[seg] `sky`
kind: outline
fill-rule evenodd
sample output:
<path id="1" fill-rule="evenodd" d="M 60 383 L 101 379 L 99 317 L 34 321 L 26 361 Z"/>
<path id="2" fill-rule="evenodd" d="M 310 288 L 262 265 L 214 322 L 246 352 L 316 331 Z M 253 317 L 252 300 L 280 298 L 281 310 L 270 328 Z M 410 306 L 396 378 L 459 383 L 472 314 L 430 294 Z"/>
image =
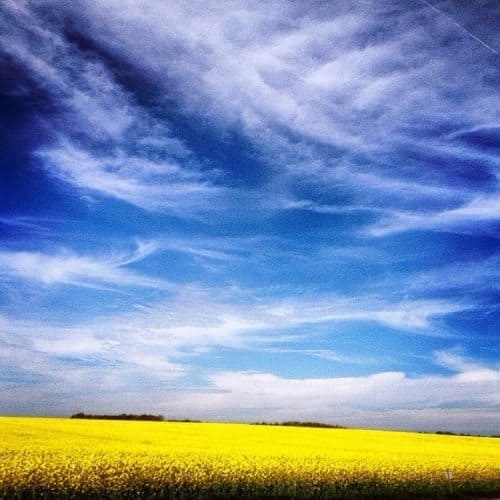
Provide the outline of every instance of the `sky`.
<path id="1" fill-rule="evenodd" d="M 282 1 L 46 0 L 1 0 L 0 15 L 0 415 L 68 415 L 81 411 L 93 413 L 162 413 L 165 417 L 222 421 L 305 420 L 359 427 L 500 434 L 500 64 L 500 3 L 493 1 L 424 0 Z"/>

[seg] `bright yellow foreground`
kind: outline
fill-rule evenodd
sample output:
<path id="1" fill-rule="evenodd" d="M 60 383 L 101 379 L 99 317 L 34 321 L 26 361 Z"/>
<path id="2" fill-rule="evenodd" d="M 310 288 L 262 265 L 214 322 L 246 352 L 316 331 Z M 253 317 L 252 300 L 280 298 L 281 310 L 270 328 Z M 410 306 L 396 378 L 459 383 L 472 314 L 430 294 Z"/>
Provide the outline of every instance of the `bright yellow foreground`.
<path id="1" fill-rule="evenodd" d="M 500 438 L 465 437 L 380 431 L 306 428 L 228 424 L 101 421 L 58 419 L 0 417 L 0 498 L 10 498 L 21 493 L 26 497 L 44 494 L 47 498 L 67 495 L 129 498 L 138 493 L 147 498 L 244 497 L 329 498 L 333 497 L 378 496 L 382 498 L 421 495 L 431 497 L 450 494 L 500 495 Z M 446 477 L 446 470 L 452 472 L 451 480 Z"/>

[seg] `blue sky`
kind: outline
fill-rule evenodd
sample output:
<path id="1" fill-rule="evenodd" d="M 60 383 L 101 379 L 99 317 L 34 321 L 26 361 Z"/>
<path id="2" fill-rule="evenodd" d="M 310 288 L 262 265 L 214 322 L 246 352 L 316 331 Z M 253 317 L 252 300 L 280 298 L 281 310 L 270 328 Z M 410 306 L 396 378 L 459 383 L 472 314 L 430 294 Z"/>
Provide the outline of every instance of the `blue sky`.
<path id="1" fill-rule="evenodd" d="M 168 417 L 242 421 L 313 420 L 354 426 L 489 433 L 500 432 L 499 292 L 500 258 L 500 130 L 499 97 L 500 7 L 496 1 L 229 2 L 100 1 L 4 0 L 0 12 L 0 242 L 0 413 L 8 414 L 67 415 L 77 411 L 161 413 Z"/>

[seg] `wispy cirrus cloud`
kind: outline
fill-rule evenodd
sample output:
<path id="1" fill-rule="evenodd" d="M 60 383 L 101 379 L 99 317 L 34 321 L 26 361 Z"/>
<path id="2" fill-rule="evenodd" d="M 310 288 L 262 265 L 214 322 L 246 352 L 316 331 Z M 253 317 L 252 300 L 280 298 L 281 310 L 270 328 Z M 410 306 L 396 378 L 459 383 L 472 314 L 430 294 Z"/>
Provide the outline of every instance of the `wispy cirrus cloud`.
<path id="1" fill-rule="evenodd" d="M 382 236 L 395 233 L 412 230 L 451 231 L 470 233 L 488 229 L 497 225 L 500 220 L 500 197 L 495 195 L 486 197 L 478 197 L 467 203 L 457 207 L 431 213 L 396 212 L 386 220 L 382 220 L 367 229 L 373 236 Z M 489 232 L 494 234 L 494 230 Z"/>
<path id="2" fill-rule="evenodd" d="M 217 208 L 215 203 L 222 203 L 223 188 L 216 187 L 208 177 L 195 169 L 187 167 L 184 168 L 174 161 L 150 158 L 140 152 L 131 153 L 121 149 L 101 154 L 93 152 L 64 140 L 55 145 L 37 152 L 37 157 L 41 159 L 49 174 L 78 188 L 93 191 L 149 210 L 164 211 L 182 216 L 199 214 L 201 209 L 208 210 L 210 204 L 214 204 L 213 209 Z"/>
<path id="3" fill-rule="evenodd" d="M 478 294 L 498 289 L 500 280 L 500 256 L 494 255 L 484 259 L 479 259 L 473 262 L 469 261 L 459 260 L 436 269 L 430 269 L 407 278 L 407 284 L 408 290 L 413 291 L 419 290 L 423 293 L 427 293 L 438 290 L 460 290 L 462 296 Z"/>
<path id="4" fill-rule="evenodd" d="M 315 325 L 334 325 L 338 323 L 375 323 L 413 334 L 434 334 L 433 319 L 462 310 L 467 306 L 441 300 L 386 302 L 371 296 L 347 297 L 331 296 L 312 300 L 292 298 L 279 300 L 249 295 L 240 290 L 204 290 L 188 285 L 167 300 L 157 303 L 137 304 L 133 310 L 72 324 L 15 320 L 4 317 L 0 326 L 0 354 L 8 357 L 1 370 L 6 380 L 21 379 L 36 378 L 38 385 L 50 379 L 52 412 L 73 412 L 75 403 L 91 410 L 122 407 L 130 410 L 144 408 L 144 394 L 156 394 L 147 409 L 190 418 L 246 420 L 312 418 L 350 425 L 362 425 L 403 427 L 404 417 L 416 412 L 418 425 L 427 428 L 438 425 L 447 416 L 452 418 L 445 428 L 462 429 L 466 424 L 445 407 L 450 404 L 473 404 L 484 411 L 473 428 L 485 433 L 491 429 L 490 407 L 498 402 L 498 370 L 464 358 L 454 350 L 435 353 L 436 364 L 456 373 L 449 376 L 424 375 L 413 378 L 402 372 L 382 372 L 364 376 L 293 379 L 271 373 L 198 371 L 196 383 L 190 377 L 196 357 L 225 348 L 286 354 L 294 353 L 349 364 L 358 362 L 351 356 L 325 349 L 312 349 L 307 343 L 307 329 Z M 43 409 L 43 390 L 33 394 L 30 385 L 17 386 L 6 382 L 4 403 L 10 411 L 23 405 L 23 393 Z M 136 254 L 122 259 L 123 263 L 132 262 L 149 253 L 149 248 L 139 248 Z M 429 407 L 435 407 L 435 415 L 429 416 Z M 172 380 L 185 380 L 180 384 L 171 385 Z M 89 380 L 95 389 L 89 392 Z"/>
<path id="5" fill-rule="evenodd" d="M 157 247 L 153 242 L 139 243 L 135 252 L 129 254 L 113 255 L 106 257 L 98 257 L 82 255 L 78 255 L 67 250 L 50 254 L 38 252 L 22 251 L 0 251 L 0 274 L 7 278 L 16 279 L 47 286 L 58 285 L 66 285 L 95 288 L 131 287 L 166 288 L 170 285 L 161 279 L 146 276 L 127 268 L 127 266 L 141 260 L 155 252 Z"/>
<path id="6" fill-rule="evenodd" d="M 321 11 L 307 10 L 279 1 L 265 13 L 257 6 L 229 10 L 213 7 L 202 15 L 194 10 L 189 3 L 167 9 L 160 1 L 151 5 L 154 16 L 143 18 L 140 5 L 130 5 L 128 9 L 116 9 L 110 4 L 105 8 L 87 0 L 83 9 L 71 13 L 90 22 L 95 39 L 112 51 L 131 58 L 140 53 L 142 67 L 156 75 L 160 84 L 174 85 L 185 82 L 174 90 L 191 101 L 185 105 L 198 112 L 203 105 L 206 112 L 231 121 L 242 120 L 249 135 L 258 136 L 258 128 L 275 140 L 275 124 L 287 127 L 300 135 L 340 146 L 357 146 L 376 150 L 403 144 L 405 139 L 415 143 L 413 134 L 423 133 L 423 127 L 432 119 L 453 130 L 461 123 L 476 122 L 476 126 L 497 121 L 496 111 L 487 108 L 488 98 L 493 97 L 496 89 L 481 80 L 481 64 L 489 56 L 448 22 L 436 16 L 423 5 L 395 12 L 391 3 L 365 3 L 359 10 L 346 2 L 338 3 L 335 9 L 327 7 Z M 440 30 L 439 37 L 449 37 L 455 59 L 468 60 L 477 55 L 478 61 L 469 61 L 479 68 L 477 75 L 454 65 L 431 36 Z M 166 61 L 163 55 L 175 46 L 184 57 Z M 453 99 L 453 91 L 467 88 L 459 107 Z M 146 30 L 151 35 L 147 38 L 133 37 L 141 43 L 131 43 L 130 30 L 138 36 Z M 109 16 L 115 20 L 109 34 L 102 28 Z M 168 37 L 163 36 L 164 25 L 172 26 Z M 111 39 L 120 39 L 120 44 L 112 44 Z M 398 19 L 398 25 L 389 23 L 394 18 Z M 426 79 L 434 85 L 421 85 Z M 385 27 L 383 34 L 376 30 Z M 414 123 L 407 123 L 410 115 Z M 451 78 L 441 79 L 447 73 Z"/>
<path id="7" fill-rule="evenodd" d="M 266 348 L 283 342 L 300 343 L 308 336 L 301 327 L 310 327 L 314 325 L 333 325 L 337 323 L 374 323 L 412 334 L 443 335 L 432 327 L 433 319 L 463 310 L 466 305 L 441 300 L 386 302 L 367 296 L 349 298 L 334 296 L 311 300 L 257 298 L 238 290 L 222 289 L 201 289 L 192 285 L 182 287 L 167 300 L 146 304 L 137 304 L 129 311 L 99 317 L 83 322 L 50 323 L 38 324 L 32 321 L 22 321 L 4 318 L 3 328 L 11 342 L 15 343 L 23 339 L 39 351 L 58 356 L 74 356 L 80 354 L 91 354 L 97 358 L 113 359 L 117 362 L 126 362 L 131 354 L 137 354 L 144 350 L 148 353 L 159 352 L 170 359 L 198 349 L 212 349 L 219 346 L 231 348 Z"/>
<path id="8" fill-rule="evenodd" d="M 78 48 L 78 43 L 67 38 L 63 19 L 53 23 L 45 18 L 43 11 L 29 2 L 7 2 L 0 22 L 7 26 L 0 47 L 42 87 L 54 104 L 55 112 L 42 118 L 55 140 L 36 151 L 36 157 L 49 175 L 75 188 L 124 201 L 145 209 L 172 213 L 189 217 L 223 204 L 225 188 L 216 184 L 218 174 L 216 169 L 203 168 L 183 141 L 173 136 L 165 119 L 160 120 L 146 107 L 139 105 L 133 95 L 123 87 L 103 61 Z"/>
<path id="9" fill-rule="evenodd" d="M 192 121 L 201 119 L 222 136 L 227 129 L 236 130 L 256 148 L 261 162 L 270 170 L 272 189 L 252 198 L 256 212 L 294 207 L 324 213 L 358 210 L 370 211 L 381 220 L 365 234 L 381 236 L 411 230 L 475 232 L 476 222 L 495 221 L 496 202 L 486 196 L 495 186 L 494 173 L 499 164 L 494 152 L 480 151 L 460 134 L 465 130 L 481 131 L 499 122 L 495 105 L 496 85 L 483 75 L 495 56 L 463 32 L 463 22 L 455 25 L 423 3 L 398 10 L 389 2 L 367 2 L 357 7 L 345 2 L 319 9 L 306 9 L 278 1 L 264 11 L 257 5 L 224 9 L 212 5 L 202 13 L 190 3 L 174 6 L 151 2 L 148 16 L 143 15 L 141 2 L 122 8 L 119 4 L 82 0 L 77 7 L 51 2 L 61 14 L 49 19 L 43 10 L 31 2 L 7 3 L 6 16 L 17 20 L 3 41 L 3 49 L 33 74 L 64 109 L 51 123 L 67 137 L 44 149 L 40 157 L 48 172 L 79 188 L 88 189 L 152 210 L 164 210 L 180 216 L 205 215 L 216 207 L 229 216 L 238 198 L 219 171 L 201 165 L 191 150 L 171 132 L 165 112 L 161 119 L 156 116 L 176 101 L 176 108 Z M 112 63 L 113 59 L 126 62 L 145 76 L 155 97 L 154 113 L 124 84 Z M 466 188 L 469 166 L 455 167 L 467 157 L 482 180 Z M 467 25 L 480 27 L 480 10 L 456 13 L 469 16 Z M 287 205 L 271 203 L 276 194 L 291 201 Z M 381 201 L 392 213 L 380 213 Z M 332 191 L 342 200 L 331 204 Z M 497 42 L 480 37 L 490 48 Z M 443 53 L 440 42 L 446 39 L 447 53 Z M 86 26 L 84 33 L 75 26 Z"/>
<path id="10" fill-rule="evenodd" d="M 0 224 L 8 227 L 19 228 L 29 231 L 44 233 L 49 231 L 48 227 L 46 227 L 47 223 L 53 222 L 53 220 L 46 218 L 41 217 L 23 216 L 16 217 L 0 217 Z"/>

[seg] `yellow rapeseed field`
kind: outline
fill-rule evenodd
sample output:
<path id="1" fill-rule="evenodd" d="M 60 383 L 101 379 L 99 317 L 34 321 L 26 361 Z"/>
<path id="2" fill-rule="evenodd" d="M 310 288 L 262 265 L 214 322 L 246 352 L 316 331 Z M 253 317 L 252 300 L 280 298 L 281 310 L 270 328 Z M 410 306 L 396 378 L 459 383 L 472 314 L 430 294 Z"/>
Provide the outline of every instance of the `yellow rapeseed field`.
<path id="1" fill-rule="evenodd" d="M 51 498 L 298 498 L 431 498 L 457 496 L 493 497 L 500 494 L 500 439 L 347 429 L 332 429 L 231 424 L 115 421 L 0 417 L 0 499 Z"/>

